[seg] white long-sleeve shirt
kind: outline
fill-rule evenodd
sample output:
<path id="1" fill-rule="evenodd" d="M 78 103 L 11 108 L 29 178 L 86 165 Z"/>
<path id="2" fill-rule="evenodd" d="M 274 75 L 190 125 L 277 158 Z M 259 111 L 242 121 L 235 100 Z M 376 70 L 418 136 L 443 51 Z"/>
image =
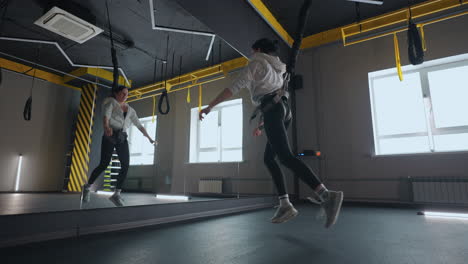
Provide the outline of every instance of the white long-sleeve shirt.
<path id="1" fill-rule="evenodd" d="M 103 116 L 108 118 L 110 127 L 115 130 L 121 130 L 126 131 L 133 123 L 136 127 L 141 128 L 142 126 L 141 122 L 140 122 L 135 110 L 127 104 L 128 109 L 126 117 L 124 117 L 124 113 L 122 110 L 120 105 L 116 99 L 112 97 L 107 97 L 109 98 L 104 99 L 102 106 L 103 112 Z"/>
<path id="2" fill-rule="evenodd" d="M 282 88 L 284 80 L 283 79 L 283 75 L 286 70 L 286 65 L 276 56 L 269 55 L 264 53 L 256 52 L 250 59 L 248 66 L 244 68 L 240 75 L 229 89 L 233 94 L 237 94 L 242 88 L 247 88 L 250 92 L 252 101 L 254 105 L 259 105 L 263 96 Z"/>

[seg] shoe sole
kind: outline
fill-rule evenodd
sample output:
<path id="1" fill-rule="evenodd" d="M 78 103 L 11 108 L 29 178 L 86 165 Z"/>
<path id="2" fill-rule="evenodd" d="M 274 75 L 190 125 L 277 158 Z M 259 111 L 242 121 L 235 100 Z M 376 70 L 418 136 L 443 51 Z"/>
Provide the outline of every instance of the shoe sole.
<path id="1" fill-rule="evenodd" d="M 291 213 L 287 215 L 282 218 L 275 221 L 272 221 L 272 223 L 277 224 L 284 223 L 294 218 L 298 215 L 298 211 L 296 210 Z"/>
<path id="2" fill-rule="evenodd" d="M 336 222 L 339 216 L 341 209 L 344 196 L 343 192 L 339 192 L 339 196 L 340 200 L 337 207 L 338 208 L 335 214 L 332 222 L 327 226 L 324 227 L 327 228 L 327 229 L 333 226 Z"/>
<path id="3" fill-rule="evenodd" d="M 307 197 L 307 200 L 312 203 L 317 205 L 321 205 L 321 202 L 320 202 L 316 199 L 312 197 Z"/>

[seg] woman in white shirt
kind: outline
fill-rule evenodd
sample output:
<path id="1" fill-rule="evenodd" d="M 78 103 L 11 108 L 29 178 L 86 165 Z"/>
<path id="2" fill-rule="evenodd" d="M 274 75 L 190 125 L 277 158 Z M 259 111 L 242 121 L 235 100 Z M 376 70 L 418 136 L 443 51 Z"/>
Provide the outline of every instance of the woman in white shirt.
<path id="1" fill-rule="evenodd" d="M 329 191 L 309 167 L 292 153 L 288 140 L 287 131 L 292 118 L 287 98 L 283 96 L 283 86 L 284 80 L 283 76 L 286 71 L 286 65 L 276 56 L 270 55 L 277 51 L 277 43 L 267 39 L 261 39 L 252 44 L 253 54 L 248 65 L 231 87 L 225 89 L 204 109 L 200 113 L 201 121 L 204 114 L 208 114 L 213 107 L 231 97 L 244 87 L 250 91 L 252 102 L 260 109 L 263 119 L 259 127 L 254 130 L 254 135 L 259 136 L 264 127 L 268 140 L 264 157 L 264 161 L 272 177 L 278 192 L 280 204 L 275 214 L 271 220 L 274 223 L 283 223 L 295 217 L 298 213 L 289 200 L 285 185 L 284 177 L 276 159 L 277 155 L 281 163 L 291 170 L 314 191 L 314 197 L 308 199 L 314 202 L 320 204 L 326 215 L 325 227 L 329 228 L 336 222 L 341 206 L 343 198 L 343 192 Z"/>
<path id="2" fill-rule="evenodd" d="M 87 184 L 83 185 L 81 198 L 83 202 L 90 202 L 90 188 L 96 180 L 108 166 L 111 160 L 114 147 L 118 155 L 121 166 L 119 174 L 117 178 L 116 189 L 114 193 L 109 199 L 117 206 L 123 206 L 123 200 L 120 195 L 122 187 L 128 172 L 129 164 L 129 149 L 126 131 L 133 123 L 148 139 L 151 144 L 156 143 L 147 132 L 140 122 L 135 110 L 126 103 L 128 96 L 128 88 L 118 85 L 118 72 L 117 63 L 114 63 L 114 81 L 112 89 L 112 96 L 105 99 L 102 106 L 103 112 L 103 119 L 104 133 L 101 145 L 101 156 L 100 163 L 92 172 Z M 112 53 L 113 60 L 116 60 L 115 49 Z"/>

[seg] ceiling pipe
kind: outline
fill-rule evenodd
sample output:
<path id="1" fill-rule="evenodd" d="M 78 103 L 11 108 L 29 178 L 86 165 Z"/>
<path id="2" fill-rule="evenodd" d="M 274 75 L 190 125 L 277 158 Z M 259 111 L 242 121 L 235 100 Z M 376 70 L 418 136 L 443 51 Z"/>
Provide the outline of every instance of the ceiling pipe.
<path id="1" fill-rule="evenodd" d="M 199 31 L 195 30 L 190 30 L 172 27 L 158 26 L 157 26 L 155 21 L 155 17 L 154 13 L 157 11 L 154 8 L 154 0 L 149 0 L 151 23 L 152 29 L 155 30 L 171 32 L 181 33 L 185 34 L 198 35 L 210 37 L 212 38 L 209 47 L 206 58 L 206 61 L 208 61 L 211 53 L 216 35 L 210 32 Z"/>
<path id="2" fill-rule="evenodd" d="M 23 42 L 31 43 L 42 44 L 54 45 L 62 54 L 72 67 L 76 67 L 95 68 L 106 69 L 113 70 L 113 67 L 109 66 L 86 65 L 82 64 L 78 64 L 74 63 L 66 53 L 57 42 L 48 41 L 31 39 L 18 38 L 6 37 L 0 37 L 0 40 Z M 125 73 L 122 68 L 118 68 L 128 86 L 130 86 L 131 85 Z M 52 68 L 49 68 L 52 69 L 57 72 L 59 71 Z M 40 67 L 44 67 L 46 66 L 42 66 Z"/>

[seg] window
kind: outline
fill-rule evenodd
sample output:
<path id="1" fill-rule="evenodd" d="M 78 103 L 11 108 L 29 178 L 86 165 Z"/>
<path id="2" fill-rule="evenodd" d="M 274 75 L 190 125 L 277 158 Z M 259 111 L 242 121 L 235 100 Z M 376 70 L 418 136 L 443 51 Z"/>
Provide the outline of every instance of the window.
<path id="1" fill-rule="evenodd" d="M 155 149 L 154 145 L 150 144 L 147 138 L 143 136 L 143 135 L 136 126 L 132 125 L 129 131 L 129 138 L 130 160 L 130 165 L 150 165 L 154 164 L 154 157 Z M 156 140 L 156 124 L 157 126 L 156 117 L 154 123 L 152 122 L 153 118 L 152 116 L 148 117 L 142 118 L 139 119 L 142 124 L 145 128 L 150 136 L 154 137 L 154 140 Z"/>
<path id="2" fill-rule="evenodd" d="M 242 98 L 225 102 L 212 109 L 209 115 L 208 114 L 201 123 L 198 118 L 198 108 L 191 109 L 190 153 L 190 163 L 215 162 L 235 162 L 242 161 L 243 118 L 242 103 Z"/>
<path id="3" fill-rule="evenodd" d="M 369 82 L 374 133 L 375 151 L 376 155 L 464 151 L 468 150 L 468 55 L 462 55 L 428 62 L 420 66 L 404 66 L 404 81 L 400 82 L 394 69 L 377 72 L 369 73 Z"/>

